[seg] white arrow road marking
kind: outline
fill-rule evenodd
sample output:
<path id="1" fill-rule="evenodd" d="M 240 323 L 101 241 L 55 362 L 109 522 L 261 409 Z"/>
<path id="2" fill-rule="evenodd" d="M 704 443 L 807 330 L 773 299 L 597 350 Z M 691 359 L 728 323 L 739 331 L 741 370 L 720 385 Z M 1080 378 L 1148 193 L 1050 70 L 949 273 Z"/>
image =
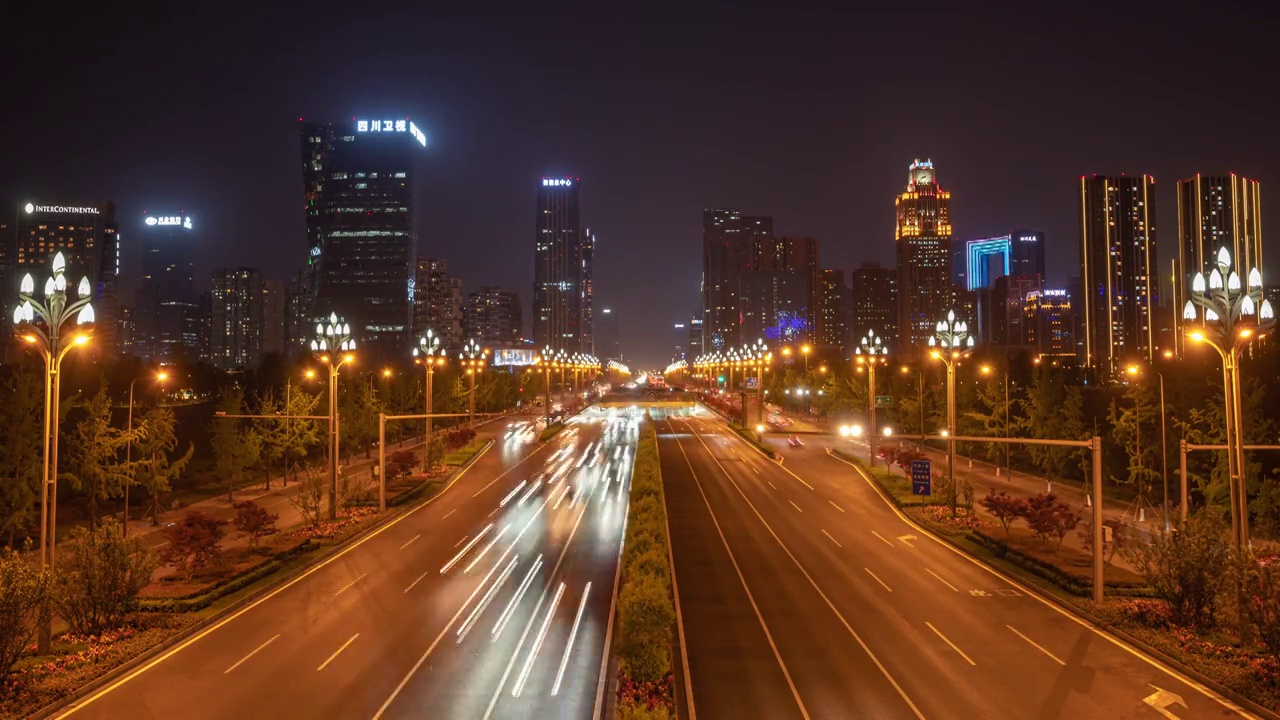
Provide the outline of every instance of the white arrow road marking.
<path id="1" fill-rule="evenodd" d="M 914 547 L 911 543 L 917 539 L 917 537 L 913 535 L 908 534 L 908 535 L 899 536 L 897 539 L 905 544 L 909 547 Z"/>
<path id="2" fill-rule="evenodd" d="M 1165 690 L 1154 685 L 1148 684 L 1157 691 L 1142 700 L 1163 716 L 1175 720 L 1179 720 L 1179 717 L 1169 710 L 1167 708 L 1173 705 L 1180 705 L 1185 708 L 1188 707 L 1182 697 L 1175 693 Z"/>

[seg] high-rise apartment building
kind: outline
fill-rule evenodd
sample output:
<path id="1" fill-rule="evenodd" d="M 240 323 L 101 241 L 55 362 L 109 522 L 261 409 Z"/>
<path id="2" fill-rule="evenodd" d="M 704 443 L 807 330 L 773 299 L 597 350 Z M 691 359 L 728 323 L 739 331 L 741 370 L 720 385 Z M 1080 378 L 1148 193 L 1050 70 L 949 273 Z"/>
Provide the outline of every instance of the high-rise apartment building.
<path id="1" fill-rule="evenodd" d="M 211 328 L 209 340 L 209 354 L 211 363 L 224 370 L 251 368 L 257 364 L 263 354 L 265 323 L 265 309 L 266 291 L 260 271 L 253 268 L 216 268 L 212 274 L 210 294 L 211 312 Z"/>
<path id="2" fill-rule="evenodd" d="M 1080 191 L 1082 295 L 1079 305 L 1082 315 L 1084 342 L 1083 363 L 1103 376 L 1112 376 L 1128 362 L 1152 359 L 1155 347 L 1155 328 L 1156 288 L 1153 277 L 1156 266 L 1155 195 L 1153 178 L 1146 175 L 1135 177 L 1094 175 L 1080 180 Z"/>
<path id="3" fill-rule="evenodd" d="M 511 346 L 521 342 L 523 318 L 518 294 L 492 286 L 484 286 L 468 295 L 463 312 L 462 331 L 466 340 L 475 339 L 485 347 Z"/>
<path id="4" fill-rule="evenodd" d="M 1178 254 L 1173 276 L 1173 299 L 1171 317 L 1174 327 L 1173 335 L 1180 353 L 1183 340 L 1178 329 L 1183 308 L 1190 297 L 1190 283 L 1195 274 L 1211 268 L 1220 247 L 1226 247 L 1231 253 L 1234 265 L 1245 270 L 1258 267 L 1267 278 L 1266 270 L 1263 266 L 1260 183 L 1232 173 L 1225 176 L 1203 176 L 1199 174 L 1177 182 L 1178 212 Z"/>
<path id="5" fill-rule="evenodd" d="M 941 189 L 936 180 L 932 161 L 916 159 L 909 167 L 908 184 L 904 192 L 895 198 L 896 214 L 895 238 L 897 250 L 898 309 L 897 316 L 899 352 L 912 359 L 927 346 L 928 338 L 933 335 L 937 321 L 943 318 L 954 302 L 952 278 L 952 228 L 950 218 L 950 193 Z"/>
<path id="6" fill-rule="evenodd" d="M 304 199 L 309 250 L 307 280 L 311 297 L 303 300 L 312 319 L 338 313 L 351 325 L 353 334 L 364 346 L 383 353 L 401 355 L 409 342 L 416 244 L 413 187 L 415 156 L 427 139 L 420 129 L 409 119 L 355 119 L 340 123 L 300 122 Z"/>
<path id="7" fill-rule="evenodd" d="M 620 360 L 622 356 L 619 341 L 619 317 L 617 308 L 605 307 L 600 310 L 595 322 L 595 355 L 603 362 L 611 359 Z"/>
<path id="8" fill-rule="evenodd" d="M 743 311 L 741 294 L 742 273 L 748 267 L 751 250 L 760 241 L 773 241 L 773 218 L 765 216 L 743 216 L 739 211 L 730 209 L 703 210 L 703 271 L 702 284 L 703 352 L 710 352 L 743 345 L 747 340 L 742 331 Z"/>
<path id="9" fill-rule="evenodd" d="M 438 336 L 444 349 L 460 349 L 464 342 L 462 323 L 464 302 L 461 279 L 449 275 L 447 261 L 443 259 L 419 258 L 416 264 L 414 306 L 414 336 L 422 336 L 428 328 Z"/>
<path id="10" fill-rule="evenodd" d="M 848 292 L 843 271 L 838 269 L 823 269 L 821 273 L 819 308 L 819 333 L 817 342 L 821 347 L 834 349 L 844 347 L 847 328 L 846 308 Z"/>
<path id="11" fill-rule="evenodd" d="M 206 337 L 200 330 L 200 298 L 194 284 L 195 231 L 192 218 L 184 212 L 168 214 L 144 213 L 140 230 L 143 249 L 141 282 L 135 293 L 133 350 L 136 355 L 145 359 L 157 359 L 181 356 L 197 357 Z"/>
<path id="12" fill-rule="evenodd" d="M 582 245 L 582 271 L 581 292 L 583 352 L 596 355 L 595 340 L 595 324 L 593 284 L 594 268 L 594 254 L 596 239 L 595 235 L 590 229 L 586 229 L 583 234 Z"/>
<path id="13" fill-rule="evenodd" d="M 592 272 L 594 241 L 584 239 L 585 232 L 580 222 L 579 193 L 580 181 L 576 178 L 557 178 L 543 177 L 538 190 L 535 237 L 533 320 L 533 339 L 537 347 L 570 352 L 590 352 L 590 341 L 588 324 L 590 312 L 586 305 L 591 295 L 588 289 L 589 276 Z"/>
<path id="14" fill-rule="evenodd" d="M 819 335 L 821 282 L 817 239 L 810 237 L 790 237 L 776 238 L 772 234 L 754 236 L 748 242 L 745 266 L 739 271 L 739 343 L 750 344 L 761 338 L 773 343 L 800 342 L 816 342 Z"/>
<path id="15" fill-rule="evenodd" d="M 896 350 L 898 346 L 898 275 L 894 268 L 882 267 L 879 263 L 866 262 L 851 272 L 851 310 L 849 320 L 851 342 L 858 343 L 868 330 L 874 330 L 892 350 Z"/>

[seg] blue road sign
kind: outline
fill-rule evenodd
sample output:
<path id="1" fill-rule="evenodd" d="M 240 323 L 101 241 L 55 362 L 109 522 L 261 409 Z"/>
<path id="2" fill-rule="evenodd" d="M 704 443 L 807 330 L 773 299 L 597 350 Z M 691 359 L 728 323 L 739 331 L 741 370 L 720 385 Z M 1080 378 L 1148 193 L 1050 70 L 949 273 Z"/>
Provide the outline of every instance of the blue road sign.
<path id="1" fill-rule="evenodd" d="M 931 495 L 931 462 L 928 460 L 913 460 L 911 464 L 911 469 L 912 495 Z"/>

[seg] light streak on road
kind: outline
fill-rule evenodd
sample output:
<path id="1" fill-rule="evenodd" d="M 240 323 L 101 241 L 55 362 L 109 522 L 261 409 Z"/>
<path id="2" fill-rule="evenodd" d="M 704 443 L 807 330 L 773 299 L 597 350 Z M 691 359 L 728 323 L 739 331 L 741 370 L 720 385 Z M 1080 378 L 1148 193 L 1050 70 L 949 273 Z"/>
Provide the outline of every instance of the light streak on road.
<path id="1" fill-rule="evenodd" d="M 500 615 L 491 632 L 492 640 L 496 642 L 512 614 L 513 610 L 529 587 L 535 575 L 542 565 L 542 555 L 540 554 L 519 586 L 516 593 L 511 599 Z"/>
<path id="2" fill-rule="evenodd" d="M 461 643 L 474 623 L 487 606 L 500 587 L 504 584 L 518 563 L 519 555 L 513 557 L 504 570 L 485 594 L 456 632 L 457 636 L 457 642 Z M 485 585 L 482 580 L 481 586 Z M 487 582 L 488 576 L 484 578 Z M 495 569 L 499 566 L 495 565 Z"/>
<path id="3" fill-rule="evenodd" d="M 464 574 L 469 572 L 484 556 L 503 536 L 512 525 L 507 524 L 499 531 L 489 543 L 485 545 L 482 549 L 463 570 Z"/>
<path id="4" fill-rule="evenodd" d="M 561 582 L 546 615 L 515 684 L 512 690 L 513 697 L 519 697 L 530 672 L 533 664 L 544 642 L 550 624 L 566 586 L 565 582 Z"/>
<path id="5" fill-rule="evenodd" d="M 586 605 L 592 582 L 587 582 L 579 606 L 559 667 L 550 695 L 556 696 L 561 686 L 563 677 Z"/>
<path id="6" fill-rule="evenodd" d="M 494 523 L 489 523 L 483 530 L 464 546 L 462 550 L 440 569 L 440 573 L 444 574 L 452 567 L 485 535 L 492 529 Z"/>
<path id="7" fill-rule="evenodd" d="M 504 507 L 511 499 L 515 495 L 527 484 L 527 480 L 521 480 L 519 484 L 501 501 L 499 507 Z"/>

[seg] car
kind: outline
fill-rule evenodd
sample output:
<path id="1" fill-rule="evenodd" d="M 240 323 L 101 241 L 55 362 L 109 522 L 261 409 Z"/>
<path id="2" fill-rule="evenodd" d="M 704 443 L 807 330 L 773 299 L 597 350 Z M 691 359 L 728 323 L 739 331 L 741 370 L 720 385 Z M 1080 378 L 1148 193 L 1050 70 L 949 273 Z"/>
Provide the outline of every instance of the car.
<path id="1" fill-rule="evenodd" d="M 803 443 L 795 434 L 789 436 L 787 441 L 790 446 L 795 447 L 803 447 Z"/>

